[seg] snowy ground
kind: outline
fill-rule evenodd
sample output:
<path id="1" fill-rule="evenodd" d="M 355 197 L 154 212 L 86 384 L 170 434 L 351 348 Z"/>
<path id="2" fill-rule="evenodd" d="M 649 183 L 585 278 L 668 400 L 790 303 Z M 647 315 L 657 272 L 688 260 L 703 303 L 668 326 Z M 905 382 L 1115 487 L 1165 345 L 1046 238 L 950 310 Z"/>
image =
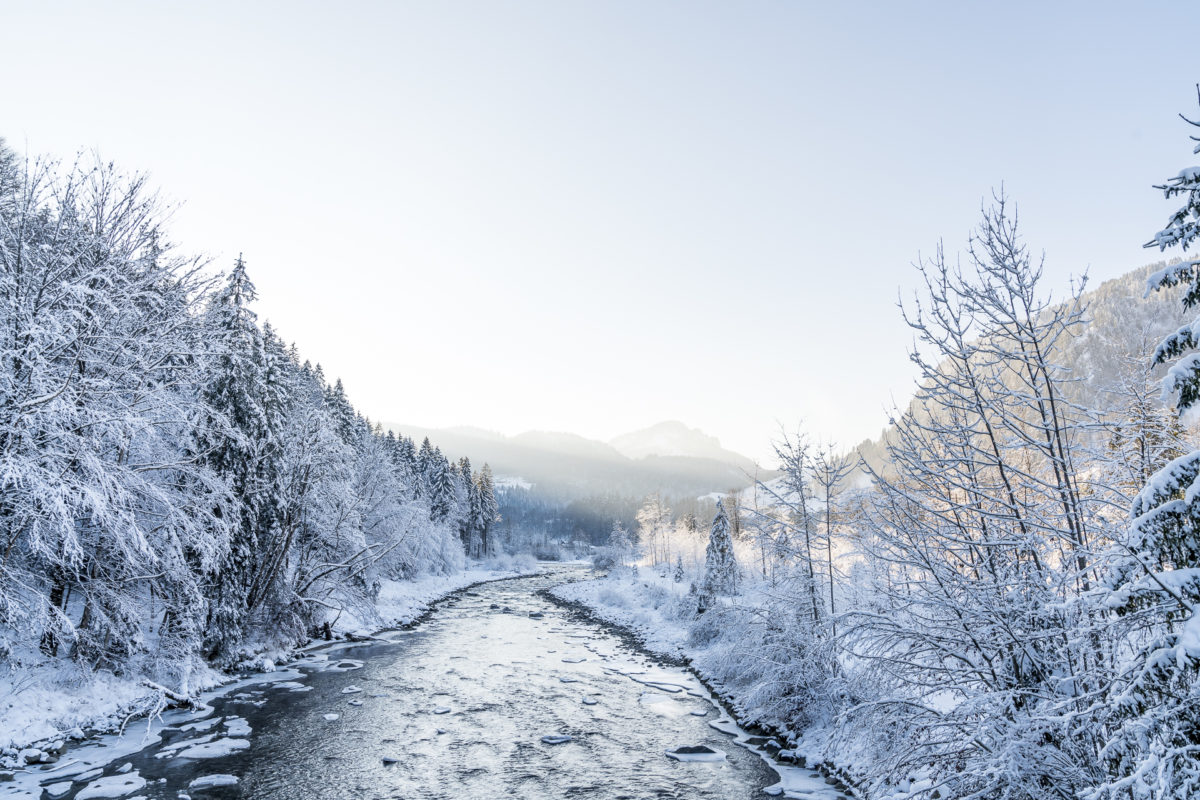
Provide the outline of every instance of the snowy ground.
<path id="1" fill-rule="evenodd" d="M 599 618 L 634 633 L 642 645 L 653 652 L 678 660 L 692 655 L 687 646 L 689 635 L 685 609 L 694 606 L 694 600 L 688 596 L 688 586 L 643 570 L 641 575 L 611 575 L 606 578 L 574 582 L 550 590 L 556 597 L 585 606 Z"/>
<path id="2" fill-rule="evenodd" d="M 118 731 L 127 721 L 157 709 L 161 695 L 143 683 L 139 676 L 118 676 L 106 671 L 91 672 L 62 658 L 15 670 L 0 671 L 0 747 L 9 762 L 21 750 L 35 744 L 82 738 L 85 733 Z M 336 633 L 365 635 L 383 628 L 404 626 L 416 620 L 440 599 L 471 584 L 538 572 L 537 564 L 531 560 L 485 566 L 479 565 L 449 576 L 423 576 L 413 581 L 385 581 L 374 613 L 344 614 L 335 625 Z M 206 667 L 201 674 L 193 674 L 190 687 L 193 692 L 207 691 L 223 685 L 228 689 L 238 685 L 230 675 Z M 289 654 L 273 646 L 262 646 L 254 659 L 249 659 L 242 665 L 269 671 Z"/>

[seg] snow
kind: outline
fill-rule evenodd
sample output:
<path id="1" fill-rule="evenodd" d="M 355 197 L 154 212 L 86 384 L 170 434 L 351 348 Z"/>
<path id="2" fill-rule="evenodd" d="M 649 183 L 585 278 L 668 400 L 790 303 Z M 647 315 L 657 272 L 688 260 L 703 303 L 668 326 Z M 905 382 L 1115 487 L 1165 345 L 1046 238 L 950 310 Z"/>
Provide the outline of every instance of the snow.
<path id="1" fill-rule="evenodd" d="M 251 731 L 251 727 L 245 719 L 238 717 L 231 717 L 226 722 L 226 731 L 229 736 L 238 737 L 245 737 L 250 735 Z"/>
<path id="2" fill-rule="evenodd" d="M 177 753 L 178 757 L 188 759 L 200 759 L 222 757 L 241 750 L 248 749 L 251 744 L 247 739 L 226 738 L 195 744 L 182 750 Z"/>
<path id="3" fill-rule="evenodd" d="M 236 776 L 218 773 L 204 776 L 194 779 L 189 783 L 188 788 L 192 790 L 200 790 L 224 786 L 232 786 L 237 784 L 239 780 Z"/>
<path id="4" fill-rule="evenodd" d="M 322 716 L 327 721 L 335 721 L 340 718 L 340 714 L 334 713 L 327 713 Z"/>
<path id="5" fill-rule="evenodd" d="M 23 667 L 0 680 L 0 747 L 20 748 L 29 744 L 67 736 L 74 730 L 112 728 L 131 713 L 154 706 L 158 694 L 134 679 L 117 676 L 105 671 L 91 672 L 70 661 L 56 661 L 33 657 L 34 667 Z M 196 689 L 206 689 L 228 679 L 214 670 L 200 670 L 194 676 Z"/>
<path id="6" fill-rule="evenodd" d="M 1200 612 L 1194 610 L 1181 628 L 1178 643 L 1179 652 L 1178 659 L 1178 665 L 1181 670 L 1185 669 L 1189 666 L 1185 661 L 1185 656 L 1200 662 Z"/>
<path id="7" fill-rule="evenodd" d="M 75 795 L 75 800 L 93 800 L 97 798 L 116 798 L 125 797 L 145 787 L 147 781 L 136 772 L 132 772 L 128 774 L 103 777 L 93 781 Z"/>
<path id="8" fill-rule="evenodd" d="M 222 721 L 223 717 L 213 717 L 208 719 L 186 724 L 179 726 L 179 730 L 190 732 L 204 732 L 210 730 Z"/>
<path id="9" fill-rule="evenodd" d="M 568 743 L 573 741 L 573 737 L 569 735 L 548 735 L 540 737 L 542 742 L 549 745 L 556 745 Z"/>

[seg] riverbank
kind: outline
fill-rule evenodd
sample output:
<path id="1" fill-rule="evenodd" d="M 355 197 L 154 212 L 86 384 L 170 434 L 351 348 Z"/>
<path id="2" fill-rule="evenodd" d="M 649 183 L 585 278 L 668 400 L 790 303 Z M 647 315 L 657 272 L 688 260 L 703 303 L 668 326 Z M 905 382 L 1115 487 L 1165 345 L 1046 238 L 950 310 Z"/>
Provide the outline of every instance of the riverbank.
<path id="1" fill-rule="evenodd" d="M 128 675 L 119 676 L 105 670 L 93 671 L 64 659 L 49 659 L 39 662 L 20 664 L 9 662 L 0 678 L 0 768 L 11 769 L 25 763 L 32 749 L 42 752 L 61 749 L 68 742 L 120 731 L 133 720 L 160 712 L 166 705 L 162 689 L 149 684 L 144 676 Z M 415 625 L 439 604 L 479 584 L 540 572 L 537 562 L 523 560 L 499 566 L 479 566 L 446 576 L 426 575 L 411 581 L 384 581 L 373 612 L 344 613 L 332 630 L 335 639 L 369 636 L 379 631 Z M 192 673 L 189 696 L 217 689 L 232 690 L 247 672 L 271 672 L 303 648 L 325 643 L 311 640 L 287 644 L 263 641 L 247 645 L 247 655 L 234 675 L 206 666 Z"/>
<path id="2" fill-rule="evenodd" d="M 689 594 L 689 585 L 653 573 L 635 574 L 610 574 L 605 577 L 562 584 L 546 591 L 552 599 L 631 638 L 637 645 L 660 658 L 686 666 L 720 700 L 739 726 L 780 744 L 768 749 L 772 757 L 784 762 L 793 762 L 822 773 L 847 793 L 853 791 L 854 759 L 830 758 L 823 730 L 794 731 L 758 713 L 752 693 L 760 688 L 747 685 L 732 686 L 718 677 L 713 667 L 725 649 L 736 645 L 732 631 L 719 631 L 701 645 L 693 632 L 695 597 Z"/>
<path id="3" fill-rule="evenodd" d="M 15 783 L 0 784 L 0 799 L 33 800 L 43 796 L 94 797 L 108 785 L 145 786 L 147 796 L 173 797 L 226 775 L 237 796 L 266 800 L 340 800 L 348 796 L 419 797 L 437 800 L 498 796 L 557 799 L 589 788 L 600 796 L 668 796 L 712 800 L 749 800 L 776 792 L 779 776 L 751 747 L 731 746 L 743 737 L 691 672 L 662 664 L 644 650 L 547 600 L 542 592 L 584 571 L 552 568 L 535 577 L 493 581 L 462 593 L 411 630 L 386 631 L 371 640 L 318 645 L 274 673 L 250 675 L 236 690 L 204 697 L 208 707 L 200 712 L 176 711 L 131 725 L 124 737 L 104 737 L 73 750 L 56 765 L 19 772 Z M 802 796 L 809 800 L 845 800 L 817 776 L 793 771 L 788 786 L 809 780 Z M 677 759 L 668 753 L 699 754 L 701 759 Z"/>

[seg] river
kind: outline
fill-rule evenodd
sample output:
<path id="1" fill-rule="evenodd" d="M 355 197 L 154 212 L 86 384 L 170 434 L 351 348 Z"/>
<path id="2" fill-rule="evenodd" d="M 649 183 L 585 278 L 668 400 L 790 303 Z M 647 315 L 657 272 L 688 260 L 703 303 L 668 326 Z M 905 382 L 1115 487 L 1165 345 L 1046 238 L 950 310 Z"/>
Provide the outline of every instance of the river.
<path id="1" fill-rule="evenodd" d="M 538 591 L 577 576 L 580 571 L 559 567 L 546 574 L 483 584 L 447 601 L 414 629 L 381 633 L 382 642 L 317 649 L 270 682 L 249 683 L 214 699 L 209 715 L 170 715 L 157 743 L 111 761 L 100 775 L 71 776 L 69 769 L 42 779 L 44 798 L 90 798 L 118 792 L 149 798 L 252 798 L 264 800 L 409 799 L 674 798 L 728 800 L 759 797 L 780 778 L 763 759 L 709 724 L 727 717 L 693 675 L 641 653 L 619 637 L 539 596 Z M 665 754 L 681 746 L 704 746 L 716 752 L 711 761 L 678 761 Z M 230 785 L 202 787 L 206 776 L 225 776 Z"/>

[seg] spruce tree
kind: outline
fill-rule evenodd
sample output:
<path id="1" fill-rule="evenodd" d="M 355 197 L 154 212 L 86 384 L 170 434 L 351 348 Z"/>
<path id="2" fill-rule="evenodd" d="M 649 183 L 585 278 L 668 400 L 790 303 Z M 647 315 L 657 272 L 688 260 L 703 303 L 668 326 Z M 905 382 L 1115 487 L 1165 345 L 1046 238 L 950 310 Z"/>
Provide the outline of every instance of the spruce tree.
<path id="1" fill-rule="evenodd" d="M 462 515 L 459 525 L 460 537 L 467 552 L 471 557 L 476 558 L 480 557 L 482 550 L 482 531 L 480 501 L 479 495 L 469 458 L 464 456 L 459 460 L 458 469 L 463 481 L 464 488 L 466 495 L 466 512 Z"/>
<path id="2" fill-rule="evenodd" d="M 246 272 L 244 260 L 239 256 L 223 289 L 214 297 L 206 317 L 215 356 L 202 400 L 212 413 L 196 432 L 195 446 L 199 458 L 229 483 L 234 502 L 224 513 L 232 514 L 229 554 L 213 575 L 207 594 L 209 602 L 206 647 L 211 658 L 227 653 L 241 637 L 246 614 L 246 596 L 253 579 L 257 554 L 259 513 L 264 488 L 259 466 L 263 443 L 269 439 L 269 425 L 263 402 L 265 392 L 263 343 L 254 312 L 248 307 L 256 298 L 256 291 Z"/>
<path id="3" fill-rule="evenodd" d="M 1122 558 L 1108 581 L 1113 593 L 1108 603 L 1131 624 L 1144 644 L 1130 672 L 1110 691 L 1116 731 L 1102 753 L 1115 778 L 1095 792 L 1095 798 L 1151 798 L 1155 800 L 1200 796 L 1200 618 L 1196 614 L 1200 596 L 1200 449 L 1177 458 L 1153 474 L 1132 505 L 1126 540 L 1118 542 Z M 1172 364 L 1164 381 L 1164 395 L 1176 394 L 1180 414 L 1200 404 L 1200 323 L 1200 318 L 1169 335 L 1155 350 L 1155 364 Z M 1185 251 L 1200 237 L 1200 167 L 1189 167 L 1157 188 L 1168 198 L 1183 198 L 1183 204 L 1170 218 L 1167 225 L 1144 246 L 1162 249 L 1178 246 Z M 1190 260 L 1171 265 L 1148 278 L 1148 291 L 1184 287 L 1184 309 L 1200 307 L 1200 261 Z M 1200 122 L 1185 120 L 1200 129 Z"/>
<path id="4" fill-rule="evenodd" d="M 428 483 L 430 487 L 430 517 L 432 521 L 440 523 L 448 519 L 453 511 L 455 502 L 454 473 L 447 459 L 441 454 L 440 449 L 435 448 L 430 458 L 429 478 Z"/>
<path id="5" fill-rule="evenodd" d="M 499 519 L 499 510 L 495 492 L 493 475 L 489 464 L 485 463 L 479 474 L 477 481 L 478 485 L 479 517 L 480 533 L 482 540 L 484 553 L 489 556 L 495 554 L 498 549 L 493 534 L 493 527 Z"/>
<path id="6" fill-rule="evenodd" d="M 713 521 L 706 553 L 704 577 L 699 592 L 698 610 L 702 613 L 713 604 L 717 596 L 734 594 L 737 587 L 737 566 L 733 548 L 730 521 L 723 502 L 719 500 Z"/>

